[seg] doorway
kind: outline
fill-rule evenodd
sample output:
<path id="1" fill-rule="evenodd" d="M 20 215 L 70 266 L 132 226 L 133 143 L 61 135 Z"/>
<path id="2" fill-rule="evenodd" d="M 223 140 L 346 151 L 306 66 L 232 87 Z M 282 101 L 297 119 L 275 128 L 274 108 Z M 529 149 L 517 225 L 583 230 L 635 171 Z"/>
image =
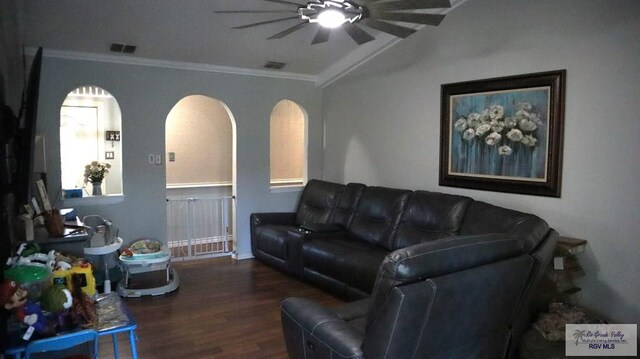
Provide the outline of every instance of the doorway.
<path id="1" fill-rule="evenodd" d="M 236 130 L 235 121 L 227 105 L 217 99 L 200 95 L 190 95 L 178 101 L 167 116 L 165 127 L 166 155 L 167 229 L 168 244 L 175 260 L 186 260 L 230 255 L 234 252 L 235 214 L 235 176 Z"/>

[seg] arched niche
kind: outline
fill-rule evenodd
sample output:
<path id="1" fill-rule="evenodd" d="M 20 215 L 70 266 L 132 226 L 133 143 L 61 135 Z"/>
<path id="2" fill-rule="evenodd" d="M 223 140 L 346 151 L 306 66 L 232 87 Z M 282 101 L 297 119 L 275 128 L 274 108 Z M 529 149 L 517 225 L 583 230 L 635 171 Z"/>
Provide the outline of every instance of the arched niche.
<path id="1" fill-rule="evenodd" d="M 308 139 L 307 130 L 308 116 L 306 110 L 294 101 L 285 99 L 278 102 L 272 110 L 270 118 L 270 187 L 301 186 L 305 184 L 307 179 L 307 145 Z"/>

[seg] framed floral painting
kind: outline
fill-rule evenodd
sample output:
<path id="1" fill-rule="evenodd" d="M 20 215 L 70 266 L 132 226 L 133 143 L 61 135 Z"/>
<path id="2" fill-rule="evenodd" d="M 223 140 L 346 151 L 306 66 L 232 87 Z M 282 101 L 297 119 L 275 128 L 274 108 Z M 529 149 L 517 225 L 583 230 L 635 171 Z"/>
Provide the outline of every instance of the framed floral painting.
<path id="1" fill-rule="evenodd" d="M 447 84 L 442 85 L 441 113 L 440 181 L 439 185 L 555 197 L 560 197 L 561 188 L 562 151 L 566 70 L 548 72 Z"/>

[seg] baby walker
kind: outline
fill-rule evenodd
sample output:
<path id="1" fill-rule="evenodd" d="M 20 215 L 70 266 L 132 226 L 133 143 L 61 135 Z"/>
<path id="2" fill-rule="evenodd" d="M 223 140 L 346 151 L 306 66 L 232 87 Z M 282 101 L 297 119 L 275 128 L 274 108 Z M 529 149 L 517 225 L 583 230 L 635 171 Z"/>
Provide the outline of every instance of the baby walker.
<path id="1" fill-rule="evenodd" d="M 153 296 L 165 294 L 176 290 L 179 286 L 179 278 L 177 273 L 171 266 L 171 253 L 169 249 L 162 245 L 160 241 L 152 239 L 142 239 L 136 241 L 128 248 L 123 251 L 119 258 L 124 270 L 125 278 L 118 283 L 117 290 L 118 294 L 123 297 L 130 297 Z M 165 280 L 163 285 L 155 287 L 144 288 L 130 287 L 130 280 L 132 275 L 138 275 L 139 274 L 165 270 Z"/>

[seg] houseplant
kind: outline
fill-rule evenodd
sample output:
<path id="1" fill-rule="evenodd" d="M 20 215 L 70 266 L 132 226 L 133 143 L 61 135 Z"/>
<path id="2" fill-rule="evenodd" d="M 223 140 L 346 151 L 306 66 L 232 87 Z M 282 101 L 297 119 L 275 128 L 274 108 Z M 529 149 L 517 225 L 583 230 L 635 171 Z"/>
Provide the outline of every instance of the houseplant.
<path id="1" fill-rule="evenodd" d="M 86 183 L 91 182 L 93 186 L 93 190 L 92 195 L 101 195 L 101 185 L 104 178 L 109 171 L 111 167 L 110 163 L 105 163 L 96 161 L 92 161 L 91 163 L 85 166 L 84 179 Z"/>

